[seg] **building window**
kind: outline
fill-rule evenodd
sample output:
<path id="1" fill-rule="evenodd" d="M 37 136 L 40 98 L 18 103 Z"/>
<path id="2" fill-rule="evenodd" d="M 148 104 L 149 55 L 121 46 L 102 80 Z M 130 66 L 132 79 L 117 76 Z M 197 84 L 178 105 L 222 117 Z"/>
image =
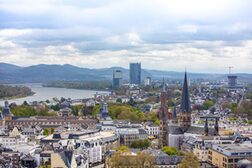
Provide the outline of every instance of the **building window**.
<path id="1" fill-rule="evenodd" d="M 228 159 L 229 164 L 230 163 L 233 162 L 233 159 Z"/>

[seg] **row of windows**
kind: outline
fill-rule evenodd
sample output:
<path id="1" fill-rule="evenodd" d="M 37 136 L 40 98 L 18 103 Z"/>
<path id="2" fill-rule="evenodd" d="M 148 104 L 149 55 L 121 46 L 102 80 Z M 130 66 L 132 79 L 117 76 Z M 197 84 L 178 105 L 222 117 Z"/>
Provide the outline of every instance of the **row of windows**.
<path id="1" fill-rule="evenodd" d="M 235 158 L 237 159 L 228 159 L 228 160 L 225 158 L 223 158 L 223 161 L 226 162 L 228 161 L 228 163 L 232 163 L 235 162 L 235 163 L 239 161 L 239 159 Z"/>
<path id="2" fill-rule="evenodd" d="M 7 140 L 9 139 L 2 139 L 3 142 L 16 142 L 16 140 L 14 138 L 13 140 L 11 139 Z"/>
<path id="3" fill-rule="evenodd" d="M 152 127 L 148 128 L 150 130 L 154 130 L 158 131 L 159 129 L 159 127 L 155 128 L 157 127 Z"/>

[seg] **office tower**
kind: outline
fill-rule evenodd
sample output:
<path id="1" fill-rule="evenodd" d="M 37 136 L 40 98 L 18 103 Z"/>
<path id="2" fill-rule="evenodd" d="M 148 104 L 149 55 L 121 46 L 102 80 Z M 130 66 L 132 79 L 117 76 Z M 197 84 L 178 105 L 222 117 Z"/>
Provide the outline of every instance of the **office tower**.
<path id="1" fill-rule="evenodd" d="M 237 76 L 235 75 L 228 75 L 228 86 L 229 88 L 233 88 L 237 86 Z"/>
<path id="2" fill-rule="evenodd" d="M 122 84 L 123 74 L 121 70 L 115 70 L 113 73 L 113 89 L 119 89 L 121 85 Z"/>
<path id="3" fill-rule="evenodd" d="M 130 84 L 135 84 L 140 85 L 141 83 L 141 63 L 130 63 Z"/>

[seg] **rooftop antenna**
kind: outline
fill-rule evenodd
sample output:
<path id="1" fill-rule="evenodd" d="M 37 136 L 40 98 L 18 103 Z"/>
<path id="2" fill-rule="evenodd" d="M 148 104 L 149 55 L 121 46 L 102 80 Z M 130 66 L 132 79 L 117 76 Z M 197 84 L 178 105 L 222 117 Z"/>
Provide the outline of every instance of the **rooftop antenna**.
<path id="1" fill-rule="evenodd" d="M 234 67 L 233 66 L 229 66 L 227 67 L 229 70 L 229 74 L 231 74 L 232 67 L 233 69 Z"/>

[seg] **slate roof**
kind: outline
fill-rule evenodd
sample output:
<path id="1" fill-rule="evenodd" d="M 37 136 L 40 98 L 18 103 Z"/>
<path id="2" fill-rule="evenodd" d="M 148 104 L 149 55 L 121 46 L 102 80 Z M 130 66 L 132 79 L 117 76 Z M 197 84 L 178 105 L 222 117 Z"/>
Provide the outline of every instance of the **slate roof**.
<path id="1" fill-rule="evenodd" d="M 170 125 L 166 128 L 168 128 L 168 133 L 171 134 L 177 135 L 182 134 L 184 133 L 183 129 L 181 127 L 177 126 Z"/>
<path id="2" fill-rule="evenodd" d="M 53 133 L 53 139 L 61 139 L 61 135 L 59 133 L 55 133 L 54 135 Z"/>
<path id="3" fill-rule="evenodd" d="M 201 134 L 204 135 L 205 133 L 205 128 L 204 127 L 200 127 L 190 126 L 186 132 L 187 133 L 197 134 Z M 209 130 L 208 134 L 210 135 L 214 135 L 214 130 L 215 132 L 214 128 L 208 128 L 208 132 Z"/>
<path id="4" fill-rule="evenodd" d="M 72 160 L 73 152 L 74 151 L 63 151 L 59 153 L 60 156 L 64 162 L 67 167 L 70 168 Z"/>
<path id="5" fill-rule="evenodd" d="M 204 127 L 201 127 L 191 126 L 186 129 L 181 128 L 183 127 L 170 125 L 168 127 L 168 133 L 171 134 L 177 135 L 187 133 L 198 134 L 203 135 L 205 134 L 205 130 Z M 213 129 L 215 128 L 208 128 L 209 130 L 208 134 L 210 135 L 214 135 L 215 130 Z"/>
<path id="6" fill-rule="evenodd" d="M 146 130 L 142 129 L 139 129 L 139 134 L 147 134 Z"/>
<path id="7" fill-rule="evenodd" d="M 176 165 L 180 163 L 183 157 L 181 156 L 170 156 L 163 152 L 163 151 L 156 149 L 148 149 L 142 152 L 145 152 L 153 156 L 154 157 L 155 157 L 156 164 L 159 165 Z"/>

